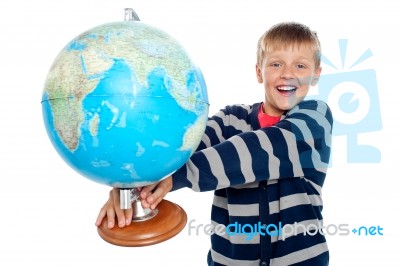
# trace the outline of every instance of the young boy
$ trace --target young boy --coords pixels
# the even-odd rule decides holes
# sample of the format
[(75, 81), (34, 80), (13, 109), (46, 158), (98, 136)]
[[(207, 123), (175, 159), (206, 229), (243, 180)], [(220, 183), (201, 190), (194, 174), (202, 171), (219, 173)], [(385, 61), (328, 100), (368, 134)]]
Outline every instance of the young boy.
[[(258, 82), (264, 86), (265, 98), (263, 102), (250, 105), (235, 105), (227, 106), (209, 119), (201, 144), (188, 162), (170, 177), (150, 186), (143, 188), (141, 194), (143, 207), (155, 208), (168, 191), (188, 187), (196, 191), (215, 191), (211, 217), (214, 226), (221, 225), (233, 229), (225, 234), (212, 233), (211, 240), (212, 245), (208, 255), (208, 265), (308, 265), (313, 266), (328, 265), (329, 261), (328, 248), (321, 227), (322, 219), (322, 205), (321, 192), (329, 162), (332, 124), (332, 117), (329, 107), (321, 101), (304, 100), (311, 86), (316, 84), (321, 73), (320, 60), (320, 45), (317, 35), (305, 25), (290, 22), (277, 24), (263, 34), (258, 43), (257, 53), (256, 74)], [(114, 227), (115, 215), (121, 228), (130, 223), (130, 214), (120, 210), (118, 203), (114, 204), (118, 191), (113, 188), (109, 199), (100, 212), (97, 224), (107, 215), (110, 227)], [(241, 235), (235, 230), (244, 225), (246, 229)], [(247, 237), (258, 224), (257, 234)]]

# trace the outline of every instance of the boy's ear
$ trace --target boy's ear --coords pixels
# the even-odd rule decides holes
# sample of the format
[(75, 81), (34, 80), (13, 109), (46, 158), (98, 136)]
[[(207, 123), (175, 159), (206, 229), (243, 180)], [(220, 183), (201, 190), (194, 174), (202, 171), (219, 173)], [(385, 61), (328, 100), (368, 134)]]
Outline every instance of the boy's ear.
[(261, 69), (258, 63), (256, 65), (256, 71), (257, 79), (259, 83), (263, 83), (263, 79)]
[(318, 67), (315, 71), (314, 77), (313, 78), (311, 84), (313, 86), (317, 85), (322, 69), (321, 67)]

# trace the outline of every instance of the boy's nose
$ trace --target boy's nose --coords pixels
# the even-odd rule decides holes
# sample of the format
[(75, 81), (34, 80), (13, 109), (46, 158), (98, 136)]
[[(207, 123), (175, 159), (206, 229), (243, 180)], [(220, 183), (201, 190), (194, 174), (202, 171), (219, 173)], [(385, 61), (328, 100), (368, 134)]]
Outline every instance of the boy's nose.
[(294, 76), (291, 69), (287, 67), (286, 67), (282, 69), (282, 72), (280, 76), (281, 79), (290, 79), (294, 78)]

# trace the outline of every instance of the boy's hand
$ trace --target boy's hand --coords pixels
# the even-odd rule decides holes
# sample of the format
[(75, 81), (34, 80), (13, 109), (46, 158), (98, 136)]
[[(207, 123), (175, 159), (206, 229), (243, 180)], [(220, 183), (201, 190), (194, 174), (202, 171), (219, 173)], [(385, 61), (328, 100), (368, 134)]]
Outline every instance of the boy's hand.
[(148, 208), (155, 209), (157, 206), (166, 195), (172, 188), (172, 177), (170, 176), (166, 178), (157, 183), (153, 184), (147, 186), (142, 188), (140, 194), (142, 206), (145, 208)]
[(123, 211), (120, 207), (120, 193), (118, 188), (114, 188), (110, 191), (108, 200), (101, 209), (97, 218), (96, 222), (96, 226), (100, 226), (103, 219), (108, 218), (108, 228), (113, 228), (115, 224), (115, 217), (117, 217), (118, 225), (121, 228), (130, 225), (132, 218), (133, 213), (131, 208)]

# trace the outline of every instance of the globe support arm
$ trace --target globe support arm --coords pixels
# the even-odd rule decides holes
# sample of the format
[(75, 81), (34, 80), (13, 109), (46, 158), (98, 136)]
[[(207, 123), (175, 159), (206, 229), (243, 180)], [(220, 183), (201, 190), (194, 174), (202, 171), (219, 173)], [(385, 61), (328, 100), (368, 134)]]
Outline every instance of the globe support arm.
[(125, 8), (124, 12), (125, 14), (125, 21), (140, 21), (140, 20), (136, 12), (131, 8)]

